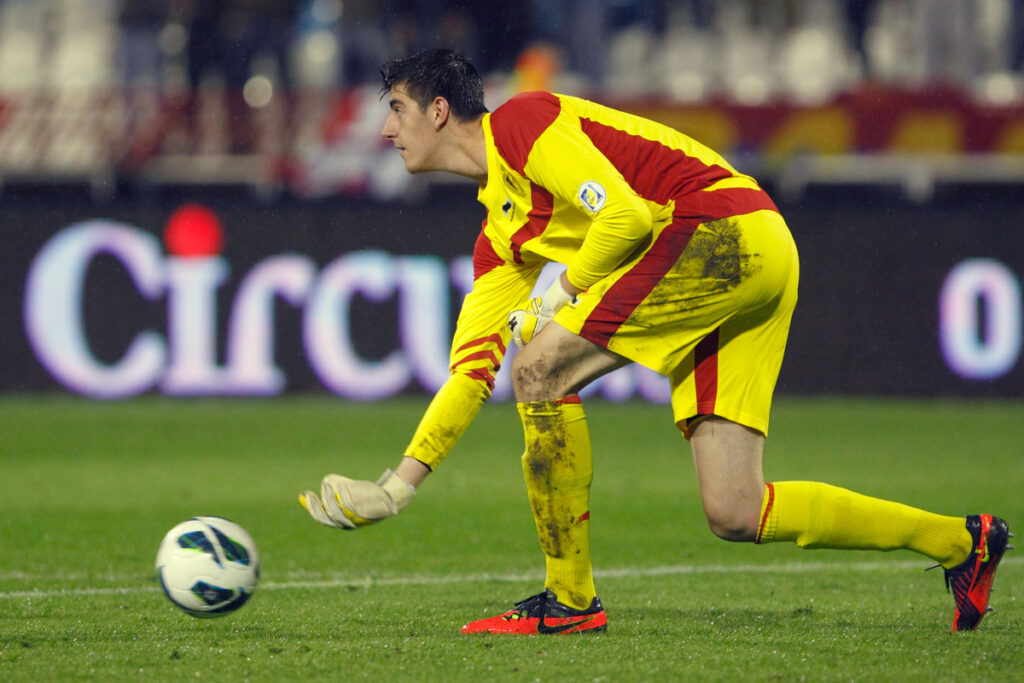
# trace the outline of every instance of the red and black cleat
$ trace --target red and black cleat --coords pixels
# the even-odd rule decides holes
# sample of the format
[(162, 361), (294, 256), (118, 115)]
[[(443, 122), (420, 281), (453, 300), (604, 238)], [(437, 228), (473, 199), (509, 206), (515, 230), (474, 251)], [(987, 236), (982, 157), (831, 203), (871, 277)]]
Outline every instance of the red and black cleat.
[(945, 570), (946, 589), (953, 592), (956, 606), (952, 628), (952, 632), (975, 630), (986, 613), (993, 610), (988, 605), (994, 574), (1005, 551), (1014, 547), (1007, 544), (1012, 536), (1005, 521), (989, 514), (967, 516), (966, 527), (973, 537), (973, 550), (966, 560), (954, 568)]
[(561, 634), (604, 631), (607, 627), (606, 614), (599, 599), (595, 597), (588, 608), (580, 611), (557, 602), (554, 592), (547, 590), (515, 604), (512, 610), (496, 616), (472, 622), (462, 627), (462, 633), (477, 633), (539, 635)]

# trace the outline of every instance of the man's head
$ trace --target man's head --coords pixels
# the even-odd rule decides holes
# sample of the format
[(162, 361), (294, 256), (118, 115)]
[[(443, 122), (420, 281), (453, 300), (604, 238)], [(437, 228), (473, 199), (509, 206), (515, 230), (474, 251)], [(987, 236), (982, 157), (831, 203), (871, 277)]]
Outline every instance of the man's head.
[(434, 49), (421, 52), (408, 58), (392, 60), (381, 67), (383, 82), (381, 94), (386, 95), (397, 88), (418, 104), (422, 112), (439, 96), (448, 102), (452, 116), (463, 121), (475, 120), (487, 112), (484, 101), (482, 80), (473, 65), (458, 52), (448, 49)]
[(451, 50), (436, 49), (387, 63), (381, 69), (383, 77), (382, 95), (389, 95), (390, 115), (380, 133), (399, 149), (407, 170), (412, 173), (435, 170), (461, 171), (452, 162), (452, 143), (459, 138), (458, 132), (470, 126), (487, 112), (483, 102), (482, 82), (474, 67), (459, 54)]

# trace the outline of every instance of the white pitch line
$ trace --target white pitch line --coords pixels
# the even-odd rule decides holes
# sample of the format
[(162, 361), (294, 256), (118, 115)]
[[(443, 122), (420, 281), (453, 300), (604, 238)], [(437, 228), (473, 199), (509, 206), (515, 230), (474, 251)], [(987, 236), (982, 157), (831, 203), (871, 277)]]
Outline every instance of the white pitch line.
[[(924, 569), (928, 564), (919, 561), (871, 562), (817, 562), (747, 565), (672, 565), (652, 567), (627, 567), (594, 571), (595, 578), (603, 580), (626, 578), (710, 574), (772, 573), (777, 574), (837, 571), (867, 571)], [(440, 585), (495, 582), (516, 583), (544, 580), (544, 572), (536, 571), (516, 574), (495, 574), (483, 573), (469, 574), (411, 575), (388, 577), (341, 577), (321, 579), (300, 578), (261, 582), (258, 590), (326, 589), (344, 587), (371, 588), (375, 587)], [(154, 593), (160, 590), (156, 585), (128, 587), (90, 587), (53, 590), (28, 590), (0, 592), (0, 599), (21, 599)], [(1002, 559), (1001, 566), (1024, 564), (1024, 557), (1012, 557)]]

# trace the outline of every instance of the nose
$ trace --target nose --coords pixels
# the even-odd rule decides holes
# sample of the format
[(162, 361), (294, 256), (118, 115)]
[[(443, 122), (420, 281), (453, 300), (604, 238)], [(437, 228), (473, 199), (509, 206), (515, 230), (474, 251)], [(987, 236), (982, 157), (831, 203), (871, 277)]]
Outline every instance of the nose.
[(393, 124), (393, 115), (389, 115), (381, 131), (381, 135), (388, 140), (393, 140), (396, 136), (395, 128)]

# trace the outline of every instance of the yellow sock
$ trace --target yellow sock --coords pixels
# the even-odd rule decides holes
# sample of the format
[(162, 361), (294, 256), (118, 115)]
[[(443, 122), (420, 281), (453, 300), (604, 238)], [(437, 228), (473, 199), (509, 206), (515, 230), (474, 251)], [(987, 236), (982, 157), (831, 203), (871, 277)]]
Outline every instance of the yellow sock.
[(554, 592), (560, 602), (578, 609), (587, 608), (596, 594), (592, 574), (589, 533), (589, 492), (593, 474), (591, 446), (585, 414), (578, 397), (573, 396), (559, 401), (518, 402), (517, 406), (523, 424), (526, 446), (522, 460), (527, 489), (540, 542), (546, 557), (546, 587)]
[(972, 538), (965, 526), (964, 518), (939, 515), (898, 503), (870, 497), (824, 483), (788, 481), (767, 484), (756, 542), (793, 541), (802, 548), (865, 549), (891, 550), (908, 549), (926, 555), (948, 569), (966, 559), (972, 547)]

